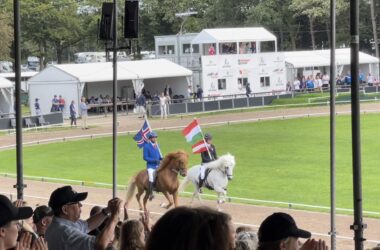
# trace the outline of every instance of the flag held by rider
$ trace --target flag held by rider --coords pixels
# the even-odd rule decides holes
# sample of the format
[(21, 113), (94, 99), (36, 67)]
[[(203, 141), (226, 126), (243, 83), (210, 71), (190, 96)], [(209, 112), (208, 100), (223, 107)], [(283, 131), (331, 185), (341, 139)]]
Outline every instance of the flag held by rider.
[(198, 122), (195, 118), (188, 126), (183, 129), (182, 133), (188, 143), (192, 144), (192, 150), (195, 154), (203, 152), (208, 150), (206, 142), (204, 140), (202, 131)]
[(151, 131), (151, 129), (147, 121), (146, 119), (142, 127), (138, 132), (133, 138), (136, 142), (139, 149), (140, 148), (141, 149), (148, 140), (148, 135)]

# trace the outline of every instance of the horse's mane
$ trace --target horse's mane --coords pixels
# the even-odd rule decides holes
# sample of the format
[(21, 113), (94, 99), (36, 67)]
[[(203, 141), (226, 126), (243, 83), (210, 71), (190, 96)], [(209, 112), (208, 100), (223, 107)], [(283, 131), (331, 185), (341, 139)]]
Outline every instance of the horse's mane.
[(210, 169), (214, 169), (219, 168), (225, 166), (225, 163), (232, 163), (230, 164), (232, 168), (235, 166), (235, 157), (229, 153), (226, 154), (218, 158), (217, 160), (207, 163), (206, 167)]
[(181, 150), (177, 150), (179, 151), (169, 153), (165, 156), (160, 165), (158, 169), (157, 168), (157, 172), (159, 172), (165, 169), (170, 165), (169, 163), (174, 159), (176, 159), (180, 157), (183, 157), (186, 164), (185, 164), (187, 167), (188, 155), (185, 151)]

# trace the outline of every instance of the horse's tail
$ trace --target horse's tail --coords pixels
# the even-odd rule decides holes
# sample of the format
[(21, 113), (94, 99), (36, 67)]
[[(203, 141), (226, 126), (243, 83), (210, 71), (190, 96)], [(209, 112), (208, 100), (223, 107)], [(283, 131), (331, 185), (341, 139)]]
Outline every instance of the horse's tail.
[(128, 184), (127, 188), (126, 197), (126, 202), (129, 203), (133, 197), (135, 192), (136, 186), (136, 178), (133, 178)]
[(179, 185), (178, 191), (179, 193), (183, 192), (189, 183), (191, 182), (187, 176), (181, 181), (180, 187)]

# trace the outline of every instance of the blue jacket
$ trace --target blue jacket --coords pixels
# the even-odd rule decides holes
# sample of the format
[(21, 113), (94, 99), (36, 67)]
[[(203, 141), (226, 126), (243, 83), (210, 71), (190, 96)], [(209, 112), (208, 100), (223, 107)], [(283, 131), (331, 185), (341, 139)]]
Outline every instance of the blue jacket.
[(162, 160), (162, 158), (160, 155), (159, 148), (158, 150), (159, 145), (157, 143), (155, 148), (151, 142), (148, 142), (144, 144), (143, 154), (143, 158), (147, 163), (147, 168), (157, 169), (159, 165), (160, 160)]

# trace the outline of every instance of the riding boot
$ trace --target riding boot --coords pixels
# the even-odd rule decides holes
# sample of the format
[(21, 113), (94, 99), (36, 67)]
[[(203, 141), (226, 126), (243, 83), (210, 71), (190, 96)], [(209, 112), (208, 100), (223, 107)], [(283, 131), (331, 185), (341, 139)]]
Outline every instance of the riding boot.
[(199, 193), (203, 193), (202, 188), (204, 181), (205, 180), (200, 177), (199, 178), (199, 187), (198, 191)]
[(150, 202), (154, 197), (153, 190), (153, 182), (149, 182), (149, 190), (148, 188), (149, 194), (149, 198)]

